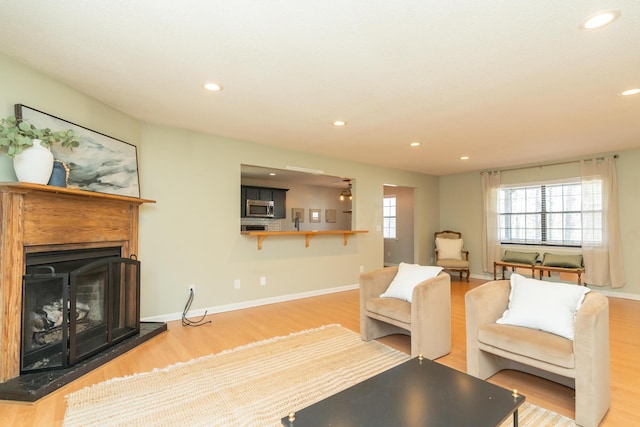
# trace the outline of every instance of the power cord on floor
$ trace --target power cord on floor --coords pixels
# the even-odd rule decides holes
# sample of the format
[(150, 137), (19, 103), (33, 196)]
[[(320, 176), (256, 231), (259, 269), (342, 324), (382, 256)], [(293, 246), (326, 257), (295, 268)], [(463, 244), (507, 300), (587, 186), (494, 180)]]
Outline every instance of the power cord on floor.
[(190, 289), (190, 294), (182, 315), (182, 326), (201, 326), (205, 324), (212, 323), (212, 320), (204, 321), (207, 314), (207, 311), (203, 314), (201, 318), (197, 320), (192, 320), (187, 318), (187, 314), (189, 310), (194, 299), (194, 293), (193, 289)]

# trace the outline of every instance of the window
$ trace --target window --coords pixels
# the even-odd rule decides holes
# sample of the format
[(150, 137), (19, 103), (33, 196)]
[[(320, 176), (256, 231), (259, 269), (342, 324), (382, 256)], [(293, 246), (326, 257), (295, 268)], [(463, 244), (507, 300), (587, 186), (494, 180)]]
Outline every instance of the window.
[(383, 202), (383, 238), (396, 239), (396, 195), (392, 196), (385, 196)]
[[(596, 243), (602, 236), (602, 181), (592, 181), (584, 185), (578, 182), (503, 188), (499, 191), (499, 219), (500, 239), (502, 243), (536, 244), (541, 245), (582, 246), (583, 227), (589, 231), (585, 233), (586, 238)], [(583, 216), (583, 206), (586, 211)]]

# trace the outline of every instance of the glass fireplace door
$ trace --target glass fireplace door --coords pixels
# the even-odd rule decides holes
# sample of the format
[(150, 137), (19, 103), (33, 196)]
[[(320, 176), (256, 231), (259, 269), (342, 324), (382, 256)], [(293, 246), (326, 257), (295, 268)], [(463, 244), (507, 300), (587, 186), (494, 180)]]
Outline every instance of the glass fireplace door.
[(107, 323), (108, 305), (109, 259), (94, 261), (70, 273), (70, 313), (77, 312), (76, 316), (71, 316), (69, 329), (70, 333), (69, 345), (70, 351), (70, 364), (74, 365), (78, 361), (90, 356), (108, 345)]
[(108, 258), (90, 263), (70, 273), (70, 311), (78, 313), (75, 317), (71, 316), (69, 330), (70, 364), (72, 365), (122, 340), (139, 332), (139, 261), (123, 258)]
[(120, 258), (116, 261), (112, 261), (111, 266), (112, 270), (110, 292), (111, 307), (110, 320), (110, 342), (116, 342), (126, 338), (138, 332), (140, 328), (140, 322), (139, 303), (140, 297), (139, 292), (140, 288), (139, 283), (140, 278), (139, 261), (131, 259)]
[[(69, 305), (68, 282), (68, 274), (56, 274), (52, 268), (50, 273), (34, 273), (23, 276), (22, 344), (21, 349), (21, 372), (26, 372), (51, 369), (64, 368), (68, 366), (68, 347), (67, 342), (69, 334), (68, 317), (68, 312), (65, 308)], [(48, 269), (38, 269), (43, 271)]]

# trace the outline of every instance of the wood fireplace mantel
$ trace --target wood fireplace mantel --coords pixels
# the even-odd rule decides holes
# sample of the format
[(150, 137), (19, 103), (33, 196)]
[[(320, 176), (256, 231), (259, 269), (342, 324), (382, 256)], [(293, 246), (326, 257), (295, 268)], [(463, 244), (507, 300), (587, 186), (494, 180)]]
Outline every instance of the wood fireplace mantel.
[(144, 203), (156, 203), (152, 200), (43, 185), (13, 182), (0, 184), (0, 383), (20, 375), (20, 357), (22, 290), (22, 277), (25, 271), (25, 258), (28, 253), (101, 247), (106, 245), (119, 246), (123, 257), (129, 257), (133, 254), (137, 255), (139, 207)]

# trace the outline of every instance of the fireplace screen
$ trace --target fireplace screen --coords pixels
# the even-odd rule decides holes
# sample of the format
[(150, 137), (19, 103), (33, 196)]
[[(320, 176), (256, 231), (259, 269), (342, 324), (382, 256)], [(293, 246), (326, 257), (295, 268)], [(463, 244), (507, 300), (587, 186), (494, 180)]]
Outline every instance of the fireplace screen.
[(31, 254), (27, 254), (27, 270), (23, 280), (22, 373), (68, 367), (139, 332), (139, 260), (120, 258), (120, 248), (98, 249)]

